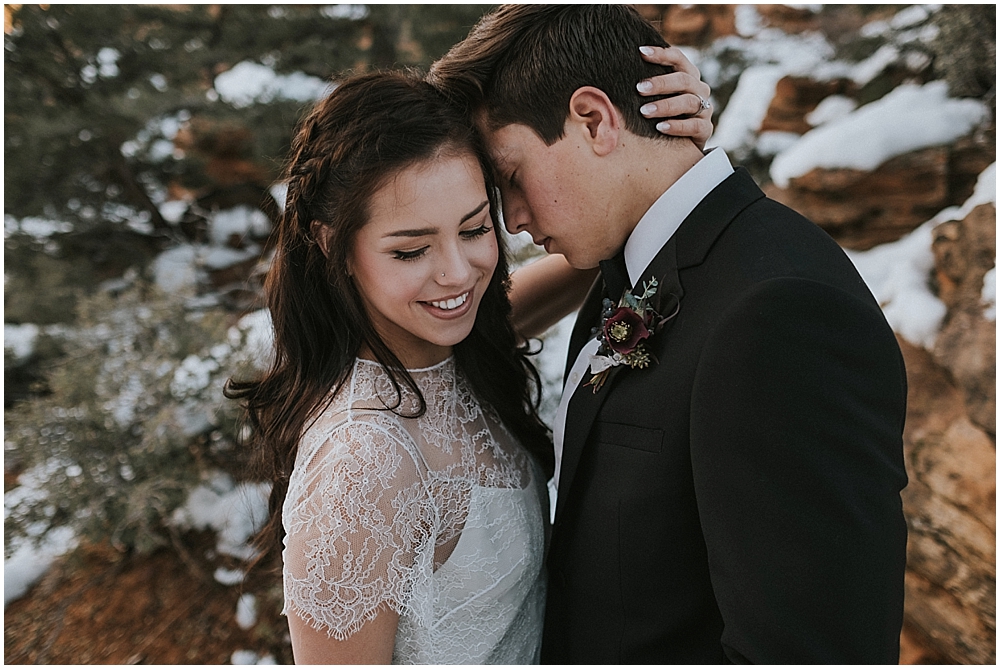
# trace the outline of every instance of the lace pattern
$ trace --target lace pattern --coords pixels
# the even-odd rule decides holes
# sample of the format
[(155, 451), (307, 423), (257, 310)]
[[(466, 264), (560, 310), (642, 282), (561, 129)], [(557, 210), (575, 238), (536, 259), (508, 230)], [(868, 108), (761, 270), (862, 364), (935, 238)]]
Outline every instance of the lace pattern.
[[(422, 417), (407, 418), (418, 406), (416, 397), (404, 388), (400, 399), (383, 369), (376, 363), (358, 359), (350, 379), (302, 438), (282, 513), (286, 535), (283, 555), (286, 610), (293, 610), (313, 627), (341, 640), (350, 636), (386, 606), (400, 614), (393, 661), (401, 663), (529, 663), (537, 661), (545, 587), (543, 570), (545, 486), (532, 460), (491, 411), (483, 410), (450, 358), (437, 366), (410, 372), (424, 396), (428, 409)], [(400, 401), (395, 413), (385, 410)]]

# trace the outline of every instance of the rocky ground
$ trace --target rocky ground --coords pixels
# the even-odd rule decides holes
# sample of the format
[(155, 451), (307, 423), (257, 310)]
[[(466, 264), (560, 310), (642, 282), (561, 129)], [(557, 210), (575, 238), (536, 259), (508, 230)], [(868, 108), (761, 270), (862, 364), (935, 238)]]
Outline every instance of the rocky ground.
[[(210, 578), (213, 563), (203, 557), (215, 540), (207, 534), (190, 537), (195, 548), (190, 562), (185, 562), (174, 550), (164, 549), (150, 556), (123, 555), (108, 547), (88, 547), (54, 567), (25, 597), (9, 604), (4, 617), (4, 664), (229, 664), (236, 650), (251, 650), (259, 657), (270, 655), (279, 665), (292, 662), (284, 620), (280, 615), (280, 594), (275, 588), (277, 580), (260, 573), (255, 586), (247, 585), (242, 590), (256, 592), (260, 610), (256, 626), (244, 631), (236, 624), (235, 611), (241, 588), (221, 585)], [(939, 664), (945, 662), (916, 630), (906, 627), (901, 638), (900, 664)]]
[[(107, 546), (89, 546), (57, 564), (26, 596), (9, 604), (4, 615), (4, 664), (229, 664), (235, 651), (252, 651), (258, 658), (270, 655), (276, 663), (291, 663), (292, 658), (284, 619), (280, 615), (280, 580), (261, 572), (252, 583), (225, 587), (211, 578), (216, 562), (208, 558), (215, 540), (210, 532), (184, 537), (188, 546), (186, 560), (174, 549), (164, 549), (147, 556), (122, 554)], [(237, 601), (243, 592), (255, 593), (258, 604), (257, 623), (247, 630), (241, 629), (236, 620)]]

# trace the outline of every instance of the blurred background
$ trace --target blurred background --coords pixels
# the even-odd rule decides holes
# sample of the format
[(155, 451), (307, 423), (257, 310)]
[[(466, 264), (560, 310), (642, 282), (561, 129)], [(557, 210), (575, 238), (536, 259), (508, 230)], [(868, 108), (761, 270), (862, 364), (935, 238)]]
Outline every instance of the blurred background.
[[(269, 320), (259, 298), (284, 193), (278, 178), (294, 124), (344, 74), (379, 67), (410, 66), (424, 68), (467, 34), (487, 5), (5, 5), (4, 326), (4, 660), (9, 663), (286, 663), (292, 661), (281, 606), (280, 567), (272, 559), (248, 574), (249, 538), (265, 515), (268, 485), (250, 479), (239, 443), (238, 410), (220, 394), (225, 379), (266, 366), (270, 350)], [(901, 663), (995, 663), (995, 266), (996, 262), (995, 5), (636, 5), (671, 43), (682, 47), (712, 87), (716, 145), (749, 170), (770, 196), (804, 213), (839, 241), (860, 269), (898, 336), (909, 370), (909, 408), (904, 438), (910, 482), (903, 499), (910, 531)], [(565, 320), (542, 339), (543, 413), (554, 414), (569, 325)], [(516, 264), (538, 255), (529, 238), (510, 240)]]

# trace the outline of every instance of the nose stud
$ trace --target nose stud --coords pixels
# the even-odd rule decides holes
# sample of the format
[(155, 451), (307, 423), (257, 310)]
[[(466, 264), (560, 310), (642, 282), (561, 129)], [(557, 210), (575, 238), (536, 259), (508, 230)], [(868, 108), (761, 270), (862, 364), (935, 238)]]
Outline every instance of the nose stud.
[(441, 273), (441, 277), (445, 277), (446, 275), (445, 273)]

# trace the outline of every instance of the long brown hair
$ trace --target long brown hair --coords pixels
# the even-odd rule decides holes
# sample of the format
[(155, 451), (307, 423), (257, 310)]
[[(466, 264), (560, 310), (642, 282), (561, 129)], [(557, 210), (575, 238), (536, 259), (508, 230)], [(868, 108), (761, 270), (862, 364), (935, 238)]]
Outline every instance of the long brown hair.
[[(540, 379), (517, 342), (510, 320), (509, 271), (501, 228), (497, 221), (498, 199), (479, 139), (463, 115), (415, 73), (383, 72), (356, 76), (342, 83), (302, 120), (294, 137), (285, 173), (287, 185), (286, 205), (279, 223), (276, 252), (264, 287), (274, 329), (276, 357), (261, 379), (228, 381), (226, 396), (242, 401), (246, 409), (257, 473), (273, 481), (269, 519), (256, 541), (264, 549), (275, 548), (282, 534), (280, 513), (301, 437), (309, 422), (349, 376), (359, 350), (365, 345), (389, 374), (398, 397), (404, 385), (418, 396), (421, 414), (427, 406), (413, 379), (373, 327), (356, 287), (347, 272), (347, 260), (357, 232), (368, 222), (370, 197), (392, 177), (410, 166), (440, 157), (472, 153), (483, 167), (499, 251), (496, 270), (483, 296), (471, 334), (453, 348), (457, 366), (467, 378), (479, 400), (492, 407), (507, 427), (552, 475), (554, 461), (548, 429), (537, 416)], [(313, 220), (328, 227), (327, 257), (311, 232)]]

